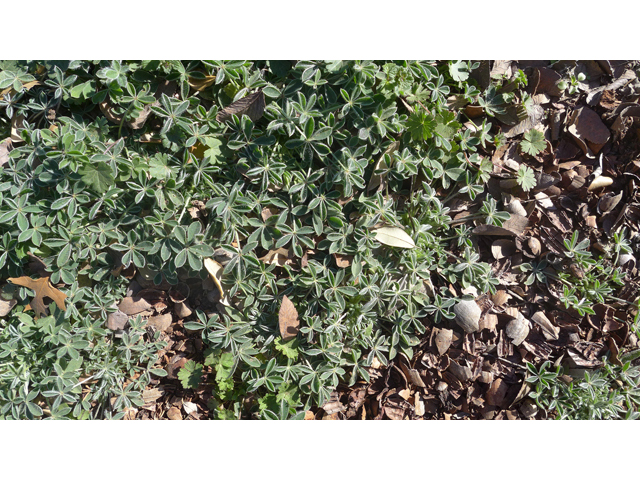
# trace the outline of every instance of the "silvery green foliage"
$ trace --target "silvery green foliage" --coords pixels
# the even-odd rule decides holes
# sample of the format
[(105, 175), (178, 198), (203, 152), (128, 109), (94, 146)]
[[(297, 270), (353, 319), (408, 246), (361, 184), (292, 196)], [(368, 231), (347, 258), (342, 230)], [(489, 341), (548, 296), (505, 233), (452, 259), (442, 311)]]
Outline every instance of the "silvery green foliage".
[[(447, 98), (455, 93), (485, 105), (491, 115), (504, 107), (495, 85), (482, 94), (467, 76), (478, 64), (435, 62), (320, 61), (64, 62), (14, 62), (2, 63), (0, 84), (14, 87), (0, 102), (2, 138), (9, 136), (12, 120), (21, 115), (20, 138), (0, 171), (0, 274), (2, 278), (27, 274), (27, 253), (42, 258), (53, 283), (64, 283), (69, 307), (35, 323), (19, 306), (2, 321), (0, 360), (1, 413), (5, 418), (110, 416), (140, 401), (140, 392), (149, 381), (160, 342), (144, 336), (143, 325), (133, 325), (120, 340), (105, 330), (106, 315), (126, 289), (126, 280), (109, 274), (117, 264), (156, 271), (155, 282), (177, 283), (178, 273), (203, 278), (203, 261), (219, 247), (231, 253), (221, 280), (234, 304), (210, 318), (200, 311), (186, 325), (200, 333), (208, 349), (208, 365), (225, 365), (213, 407), (221, 419), (243, 415), (241, 399), (246, 392), (257, 392), (253, 414), (267, 418), (295, 417), (300, 408), (324, 403), (339, 383), (369, 379), (367, 368), (375, 357), (384, 364), (402, 352), (411, 357), (427, 322), (450, 321), (454, 302), (446, 286), (451, 283), (485, 292), (496, 289), (488, 264), (480, 263), (463, 226), (454, 230), (444, 197), (481, 195), (492, 164), (482, 154), (491, 124), (474, 133), (466, 129), (459, 114), (447, 108)], [(285, 293), (294, 303), (302, 321), (299, 337), (285, 346), (277, 336), (277, 310)], [(375, 228), (401, 228), (416, 246), (399, 248), (376, 241)], [(279, 266), (259, 259), (277, 248), (288, 248), (291, 261)], [(195, 200), (205, 203), (207, 215), (196, 219), (185, 213)], [(217, 114), (229, 105), (261, 90), (260, 104), (246, 101), (248, 116), (242, 103)], [(485, 214), (489, 223), (503, 220), (494, 201)], [(82, 377), (97, 379), (88, 398), (82, 396)], [(427, 278), (437, 287), (436, 298), (428, 296), (423, 286)], [(114, 410), (107, 406), (109, 395), (118, 397)], [(135, 373), (142, 373), (133, 383), (124, 384)], [(445, 240), (455, 234), (458, 244)], [(16, 293), (24, 301), (26, 291)]]

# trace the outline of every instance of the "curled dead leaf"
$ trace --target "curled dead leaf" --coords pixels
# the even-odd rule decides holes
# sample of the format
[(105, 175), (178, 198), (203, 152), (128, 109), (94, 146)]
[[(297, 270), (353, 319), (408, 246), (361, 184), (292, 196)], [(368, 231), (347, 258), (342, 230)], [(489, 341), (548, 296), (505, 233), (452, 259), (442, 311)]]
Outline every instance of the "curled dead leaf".
[(151, 309), (152, 305), (148, 302), (144, 298), (139, 296), (133, 297), (125, 297), (118, 306), (118, 309), (123, 313), (127, 315), (136, 315), (143, 312)]
[(222, 275), (224, 268), (221, 264), (214, 260), (210, 258), (204, 258), (204, 265), (208, 272), (210, 276), (216, 285), (220, 293), (221, 302), (225, 305), (229, 306), (221, 281)]
[(20, 143), (24, 142), (20, 134), (21, 131), (24, 130), (24, 123), (25, 117), (22, 115), (14, 116), (11, 125), (11, 140), (15, 143)]
[(18, 300), (12, 299), (6, 300), (2, 298), (0, 298), (0, 317), (3, 317), (7, 315), (16, 304)]
[(336, 265), (340, 268), (347, 268), (350, 266), (353, 259), (353, 255), (344, 255), (336, 253), (334, 253), (334, 257), (336, 262)]
[(113, 107), (109, 101), (105, 100), (99, 104), (99, 108), (106, 118), (113, 123), (118, 124), (122, 121), (122, 117), (115, 115), (112, 111)]

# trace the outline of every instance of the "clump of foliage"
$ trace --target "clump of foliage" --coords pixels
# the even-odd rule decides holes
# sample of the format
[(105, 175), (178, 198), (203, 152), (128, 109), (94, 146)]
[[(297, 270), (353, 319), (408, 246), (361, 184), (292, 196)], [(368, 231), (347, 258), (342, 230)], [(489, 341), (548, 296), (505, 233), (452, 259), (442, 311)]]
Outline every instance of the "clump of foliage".
[[(401, 352), (411, 358), (427, 322), (451, 319), (455, 300), (448, 284), (492, 293), (497, 283), (488, 264), (480, 262), (466, 227), (453, 226), (444, 200), (460, 194), (483, 201), (479, 219), (499, 226), (508, 216), (484, 190), (492, 164), (482, 153), (492, 142), (489, 122), (472, 132), (463, 126), (462, 115), (446, 107), (451, 94), (481, 105), (490, 116), (501, 112), (514, 97), (494, 85), (480, 92), (469, 75), (478, 65), (464, 62), (168, 61), (75, 61), (71, 62), (5, 62), (0, 73), (0, 138), (15, 134), (14, 146), (0, 170), (0, 279), (28, 274), (29, 253), (41, 258), (50, 277), (68, 295), (66, 312), (51, 306), (50, 316), (36, 320), (23, 308), (31, 292), (21, 287), (13, 294), (20, 303), (0, 323), (0, 414), (5, 418), (53, 417), (98, 418), (122, 415), (123, 408), (141, 403), (140, 393), (154, 375), (166, 374), (154, 366), (162, 342), (146, 333), (143, 320), (133, 321), (120, 339), (105, 329), (106, 317), (126, 292), (127, 280), (110, 272), (119, 265), (153, 272), (155, 283), (177, 283), (179, 276), (205, 279), (203, 261), (221, 247), (231, 256), (221, 280), (232, 304), (211, 315), (198, 310), (185, 326), (200, 333), (208, 352), (203, 364), (216, 370), (213, 406), (218, 418), (299, 418), (301, 410), (324, 403), (339, 383), (366, 379), (374, 357), (385, 365)], [(293, 302), (302, 321), (298, 338), (282, 343), (278, 331), (278, 309), (284, 294)], [(411, 238), (415, 248), (398, 248), (379, 242), (374, 231), (381, 226), (400, 228)], [(221, 109), (261, 90), (266, 106), (220, 117)], [(189, 388), (198, 384), (203, 365), (193, 362), (178, 378)], [(291, 261), (281, 265), (260, 260), (268, 251), (288, 247)], [(208, 215), (195, 219), (185, 213), (195, 200), (205, 204)], [(436, 287), (431, 297), (425, 288), (425, 280)], [(449, 251), (451, 235), (459, 242)], [(81, 398), (82, 385), (91, 391)], [(350, 259), (347, 267), (337, 257)]]
[(582, 379), (577, 376), (567, 381), (562, 367), (551, 368), (551, 364), (548, 360), (538, 368), (531, 364), (526, 364), (529, 376), (525, 379), (535, 390), (528, 395), (534, 399), (537, 405), (546, 411), (554, 414), (556, 419), (595, 420), (608, 419), (640, 419), (638, 409), (640, 405), (640, 367), (631, 367), (631, 361), (627, 360), (620, 366), (605, 361), (603, 368), (592, 372), (585, 370)]

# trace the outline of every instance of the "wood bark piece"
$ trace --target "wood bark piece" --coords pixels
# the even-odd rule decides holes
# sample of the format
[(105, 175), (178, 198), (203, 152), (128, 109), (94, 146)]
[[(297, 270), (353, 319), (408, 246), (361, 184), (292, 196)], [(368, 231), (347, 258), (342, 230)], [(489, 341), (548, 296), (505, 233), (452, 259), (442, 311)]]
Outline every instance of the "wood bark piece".
[(435, 344), (438, 351), (439, 355), (443, 355), (449, 348), (452, 342), (453, 335), (453, 331), (449, 329), (440, 329), (436, 335), (435, 340)]

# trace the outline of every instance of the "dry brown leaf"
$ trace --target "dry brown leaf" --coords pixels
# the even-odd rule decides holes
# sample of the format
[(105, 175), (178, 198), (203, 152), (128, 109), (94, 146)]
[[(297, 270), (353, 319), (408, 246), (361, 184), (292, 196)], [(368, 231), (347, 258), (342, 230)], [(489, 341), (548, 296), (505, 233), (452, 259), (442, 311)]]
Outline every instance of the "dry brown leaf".
[(265, 107), (265, 99), (262, 90), (258, 91), (232, 103), (217, 113), (216, 120), (219, 122), (223, 122), (231, 119), (234, 114), (240, 117), (245, 113), (253, 122), (257, 122), (262, 117)]
[[(136, 118), (131, 121), (127, 123), (129, 127), (135, 130), (140, 129), (143, 127), (151, 113), (151, 105), (145, 105)], [(160, 102), (155, 102), (154, 105), (158, 104)]]
[(491, 386), (487, 392), (486, 396), (487, 404), (494, 406), (501, 406), (505, 398), (508, 388), (507, 384), (499, 377), (492, 382)]
[(0, 298), (0, 317), (3, 317), (7, 315), (16, 304), (18, 300), (12, 299), (6, 300), (2, 298)]
[(491, 250), (492, 254), (495, 259), (499, 259), (507, 257), (511, 257), (516, 251), (516, 245), (512, 240), (508, 239), (498, 239), (493, 242), (491, 246)]
[(569, 131), (575, 136), (586, 144), (594, 153), (598, 153), (603, 146), (608, 140), (610, 136), (609, 130), (603, 122), (599, 115), (594, 111), (587, 107), (582, 107), (574, 111), (570, 121)]
[(142, 394), (142, 398), (145, 404), (148, 404), (154, 402), (164, 395), (165, 391), (165, 387), (161, 385), (159, 387), (151, 389), (145, 390)]
[(277, 208), (273, 206), (267, 206), (262, 209), (261, 214), (262, 219), (266, 222), (268, 218), (272, 217), (271, 216), (279, 214), (280, 210)]
[(298, 312), (293, 304), (285, 294), (283, 298), (279, 313), (279, 327), (281, 335), (284, 341), (289, 341), (297, 336), (299, 329), (299, 325)]
[(340, 268), (346, 268), (350, 266), (353, 259), (353, 255), (344, 255), (336, 253), (334, 253), (334, 257), (336, 262), (336, 265)]
[(167, 417), (171, 420), (182, 420), (182, 416), (178, 407), (173, 406), (168, 410), (167, 415)]
[(476, 235), (506, 236), (516, 236), (518, 235), (514, 232), (505, 228), (494, 225), (483, 224), (476, 227), (471, 232)]
[(511, 214), (510, 218), (503, 223), (502, 228), (513, 232), (517, 237), (523, 234), (528, 224), (528, 220), (527, 217), (515, 214)]
[(276, 264), (280, 266), (289, 265), (293, 263), (289, 249), (282, 247), (275, 250), (270, 250), (269, 252), (259, 259), (260, 260), (267, 264)]
[(8, 278), (9, 282), (31, 289), (35, 292), (35, 296), (31, 301), (29, 305), (36, 313), (36, 319), (42, 315), (47, 316), (47, 311), (44, 302), (45, 297), (52, 299), (61, 310), (66, 311), (65, 300), (67, 297), (64, 293), (51, 285), (48, 277), (33, 279), (26, 276), (15, 278)]
[(544, 116), (544, 109), (539, 105), (535, 103), (527, 113), (527, 117), (518, 123), (504, 130), (503, 133), (506, 138), (511, 138), (529, 131), (540, 123)]

